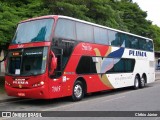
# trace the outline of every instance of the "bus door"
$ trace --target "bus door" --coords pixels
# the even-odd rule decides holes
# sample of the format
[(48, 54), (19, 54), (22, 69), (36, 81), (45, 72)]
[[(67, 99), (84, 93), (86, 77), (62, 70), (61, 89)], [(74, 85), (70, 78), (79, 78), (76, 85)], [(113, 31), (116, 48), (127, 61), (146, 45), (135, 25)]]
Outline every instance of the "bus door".
[[(54, 56), (56, 59), (56, 65), (55, 65), (56, 67), (52, 73), (49, 73), (50, 77), (52, 81), (52, 82), (49, 83), (49, 88), (50, 96), (51, 98), (56, 97), (61, 97), (63, 93), (63, 89), (62, 78), (62, 70), (63, 72), (62, 67), (63, 51), (63, 49), (55, 47), (52, 47), (51, 52), (53, 52)], [(54, 66), (54, 64), (49, 64), (51, 68), (51, 66)], [(51, 58), (51, 60), (50, 63), (52, 60)], [(50, 71), (50, 68), (49, 69)]]
[(59, 78), (62, 74), (62, 70), (63, 71), (62, 69), (63, 65), (62, 64), (63, 60), (62, 62), (63, 58), (63, 49), (54, 47), (53, 46), (52, 50), (55, 55), (55, 56), (57, 59), (57, 67), (54, 72), (54, 75), (51, 77), (55, 78)]

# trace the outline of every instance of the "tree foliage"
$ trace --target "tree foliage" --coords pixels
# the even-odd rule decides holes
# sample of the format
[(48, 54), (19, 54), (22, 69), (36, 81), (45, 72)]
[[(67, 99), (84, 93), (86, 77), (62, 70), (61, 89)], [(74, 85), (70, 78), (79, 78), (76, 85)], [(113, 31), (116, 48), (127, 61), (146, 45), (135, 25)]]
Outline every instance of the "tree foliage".
[(33, 17), (44, 15), (48, 13), (48, 9), (45, 9), (44, 5), (42, 0), (15, 0), (1, 0), (0, 3), (0, 37), (0, 43), (1, 45), (11, 41), (12, 38), (14, 34), (16, 27), (16, 26), (19, 21), (27, 19)]
[(140, 8), (137, 4), (132, 2), (132, 0), (22, 0), (1, 0), (0, 3), (0, 44), (5, 44), (9, 42), (12, 38), (14, 34), (16, 28), (16, 24), (20, 21), (30, 18), (44, 15), (53, 14), (64, 15), (77, 18), (88, 21), (103, 25), (114, 28), (129, 32), (140, 35), (146, 37), (152, 38), (154, 41), (156, 50), (159, 50), (160, 40), (160, 29), (158, 26), (152, 25), (152, 21), (146, 20), (147, 14), (148, 13), (144, 11), (140, 9)]
[(154, 25), (153, 26), (152, 24), (151, 29), (153, 33), (154, 43), (155, 49), (156, 51), (160, 51), (160, 28), (158, 26)]

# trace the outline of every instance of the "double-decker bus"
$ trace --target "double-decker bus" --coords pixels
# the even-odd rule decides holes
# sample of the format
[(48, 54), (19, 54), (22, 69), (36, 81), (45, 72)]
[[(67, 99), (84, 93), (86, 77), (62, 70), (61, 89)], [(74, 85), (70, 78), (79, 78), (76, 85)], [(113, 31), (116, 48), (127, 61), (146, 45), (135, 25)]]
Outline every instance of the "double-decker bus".
[(131, 86), (136, 89), (142, 88), (147, 84), (155, 81), (154, 47), (151, 39), (118, 30), (103, 26), (70, 17), (57, 15), (49, 15), (26, 20), (19, 23), (14, 37), (9, 47), (7, 61), (7, 67), (5, 79), (5, 88), (8, 95), (27, 98), (46, 99), (58, 98), (67, 96), (71, 96), (74, 101), (81, 100), (85, 94), (95, 92)]

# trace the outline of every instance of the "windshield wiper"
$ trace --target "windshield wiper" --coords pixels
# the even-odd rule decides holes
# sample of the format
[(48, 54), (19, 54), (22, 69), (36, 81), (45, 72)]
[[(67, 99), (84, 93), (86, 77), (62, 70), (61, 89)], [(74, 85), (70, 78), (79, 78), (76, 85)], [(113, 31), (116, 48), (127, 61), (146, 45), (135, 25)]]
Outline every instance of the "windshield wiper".
[(32, 72), (27, 72), (22, 74), (24, 76), (29, 76), (27, 75), (32, 76), (38, 75)]

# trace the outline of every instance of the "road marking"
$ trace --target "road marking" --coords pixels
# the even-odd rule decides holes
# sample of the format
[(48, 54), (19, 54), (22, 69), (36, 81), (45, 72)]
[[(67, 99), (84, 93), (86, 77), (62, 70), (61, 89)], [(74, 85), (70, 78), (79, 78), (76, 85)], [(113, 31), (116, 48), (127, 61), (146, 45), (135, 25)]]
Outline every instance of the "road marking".
[[(72, 107), (72, 106), (85, 103), (89, 103), (90, 104), (92, 102), (94, 102), (94, 104), (99, 103), (97, 104), (101, 103), (99, 102), (100, 100), (102, 104), (102, 102), (106, 102), (113, 101), (119, 99), (121, 99), (125, 97), (127, 95), (135, 92), (145, 90), (143, 89), (137, 89), (139, 90), (134, 90), (130, 91), (132, 90), (126, 91), (122, 91), (122, 93), (118, 93), (118, 91), (116, 94), (112, 95), (110, 95), (103, 97), (93, 99), (84, 101), (80, 101), (76, 103), (66, 104), (68, 105), (59, 106), (54, 108), (50, 108), (42, 110), (43, 111), (55, 110), (59, 109), (63, 109), (68, 107)], [(119, 97), (113, 98), (105, 100), (105, 98), (115, 97), (113, 96), (115, 96), (121, 96)], [(160, 85), (156, 86), (151, 87), (151, 88), (160, 87), (158, 86)]]
[(95, 99), (83, 101), (80, 101), (78, 102), (65, 105), (56, 107), (54, 108), (48, 108), (40, 111), (48, 111), (53, 110), (64, 109), (68, 107), (72, 107), (79, 104), (85, 104), (88, 103), (86, 104), (90, 103), (89, 104), (91, 103), (94, 104), (92, 103), (96, 104), (106, 102), (108, 102), (120, 99), (124, 98), (125, 96), (118, 97), (105, 100), (104, 99), (109, 96), (104, 96), (106, 97), (103, 97)]
[(104, 100), (100, 102), (102, 103), (111, 101), (118, 100), (126, 97), (124, 96), (120, 96), (122, 97), (112, 98), (114, 99)]

